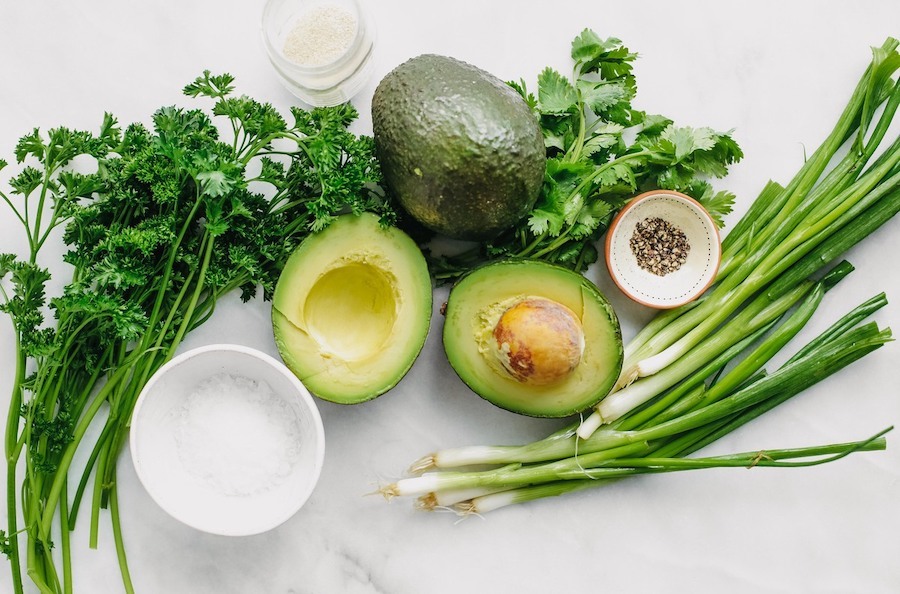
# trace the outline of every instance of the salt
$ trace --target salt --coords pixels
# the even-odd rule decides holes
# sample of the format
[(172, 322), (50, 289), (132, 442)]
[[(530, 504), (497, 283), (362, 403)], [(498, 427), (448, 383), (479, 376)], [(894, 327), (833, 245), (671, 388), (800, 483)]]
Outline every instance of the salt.
[(309, 8), (301, 14), (287, 36), (283, 49), (284, 57), (296, 64), (304, 66), (323, 66), (333, 63), (347, 51), (356, 36), (358, 24), (356, 16), (342, 7), (328, 3)]
[(177, 410), (175, 439), (179, 460), (185, 471), (207, 488), (228, 496), (247, 497), (273, 489), (284, 482), (300, 459), (301, 432), (296, 422), (297, 414), (291, 404), (265, 382), (222, 372), (202, 382), (186, 397)]

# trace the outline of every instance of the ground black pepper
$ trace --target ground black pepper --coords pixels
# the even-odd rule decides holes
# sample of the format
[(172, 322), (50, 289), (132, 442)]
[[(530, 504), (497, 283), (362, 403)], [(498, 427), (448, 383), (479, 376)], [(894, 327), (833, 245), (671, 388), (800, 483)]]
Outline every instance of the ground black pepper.
[(635, 256), (640, 267), (655, 275), (663, 276), (676, 271), (684, 264), (690, 251), (690, 245), (684, 232), (678, 227), (659, 217), (645, 219), (637, 223), (635, 230), (630, 240), (630, 247)]

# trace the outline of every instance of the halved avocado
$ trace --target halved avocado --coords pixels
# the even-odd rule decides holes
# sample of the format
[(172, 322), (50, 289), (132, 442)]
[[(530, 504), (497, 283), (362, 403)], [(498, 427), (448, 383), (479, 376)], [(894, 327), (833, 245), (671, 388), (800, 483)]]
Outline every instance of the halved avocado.
[(277, 284), (273, 300), (273, 325), (276, 344), (285, 363), (314, 394), (323, 399), (344, 404), (353, 404), (371, 399), (394, 387), (409, 370), (422, 348), (428, 332), (432, 308), (432, 287), (425, 259), (416, 244), (399, 229), (382, 226), (375, 215), (367, 213), (360, 215), (344, 214), (323, 231), (304, 240), (287, 261)]
[(450, 363), (458, 375), (474, 392), (495, 405), (520, 414), (541, 417), (565, 417), (587, 409), (605, 397), (619, 376), (623, 360), (623, 347), (619, 322), (610, 304), (593, 283), (578, 273), (553, 265), (537, 261), (507, 260), (482, 266), (462, 278), (451, 291), (447, 304), (443, 333), (443, 343)]

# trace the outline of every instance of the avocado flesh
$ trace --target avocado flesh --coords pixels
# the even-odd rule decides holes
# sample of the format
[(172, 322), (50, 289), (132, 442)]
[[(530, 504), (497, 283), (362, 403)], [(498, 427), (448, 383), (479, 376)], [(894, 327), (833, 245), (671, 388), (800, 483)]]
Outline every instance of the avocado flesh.
[(537, 119), (523, 99), (516, 91), (494, 76), (469, 64), (444, 56), (422, 55), (403, 63), (388, 74), (379, 84), (373, 96), (372, 109), (374, 140), (386, 183), (402, 205), (416, 220), (432, 230), (452, 238), (470, 240), (488, 239), (511, 227), (531, 210), (539, 194), (544, 175), (546, 155), (541, 131)]
[(277, 283), (273, 299), (273, 326), (276, 344), (284, 362), (313, 394), (336, 403), (351, 404), (372, 399), (396, 385), (410, 368), (421, 350), (428, 332), (432, 307), (432, 287), (425, 260), (420, 250), (410, 238), (396, 228), (382, 228), (376, 216), (367, 214), (339, 216), (327, 229), (306, 239), (289, 258)]
[[(525, 415), (540, 417), (564, 417), (586, 410), (606, 396), (618, 377), (622, 367), (623, 347), (618, 319), (607, 300), (588, 279), (567, 269), (540, 262), (528, 261), (502, 261), (481, 267), (468, 274), (452, 289), (447, 304), (443, 335), (444, 347), (451, 365), (462, 380), (481, 397), (502, 408)], [(488, 345), (495, 324), (505, 310), (514, 302), (527, 297), (540, 297), (554, 301), (569, 308), (580, 320), (584, 336), (584, 349), (581, 361), (570, 374), (556, 383), (548, 385), (533, 385), (517, 380), (504, 370)]]

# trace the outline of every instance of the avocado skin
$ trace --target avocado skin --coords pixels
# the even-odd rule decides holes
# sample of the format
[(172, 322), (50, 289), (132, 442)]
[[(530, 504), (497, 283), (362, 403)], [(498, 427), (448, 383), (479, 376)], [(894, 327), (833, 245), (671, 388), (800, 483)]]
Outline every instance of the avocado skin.
[(517, 92), (495, 76), (467, 63), (440, 55), (427, 54), (410, 59), (386, 75), (375, 90), (372, 103), (374, 141), (387, 186), (413, 218), (432, 230), (454, 239), (481, 240), (492, 238), (513, 225), (531, 210), (539, 194), (545, 170), (545, 151), (542, 134), (535, 115)]

